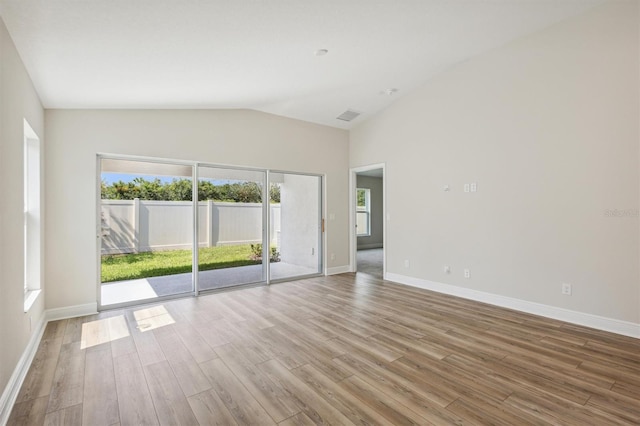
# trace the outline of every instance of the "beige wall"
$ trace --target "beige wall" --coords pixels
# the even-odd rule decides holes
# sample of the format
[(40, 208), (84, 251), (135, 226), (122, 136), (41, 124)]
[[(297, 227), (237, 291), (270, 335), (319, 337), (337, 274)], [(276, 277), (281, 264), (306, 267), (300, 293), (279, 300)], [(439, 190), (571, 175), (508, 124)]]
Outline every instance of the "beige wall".
[(45, 146), (43, 127), (44, 123), (42, 106), (3, 22), (0, 18), (0, 180), (3, 184), (0, 193), (0, 390), (4, 390), (31, 336), (30, 317), (35, 329), (42, 317), (44, 309), (44, 298), (42, 294), (29, 311), (24, 313), (23, 272), (24, 259), (23, 230), (23, 149), (24, 128), (23, 123), (26, 118)]
[[(36, 325), (47, 310), (96, 302), (96, 216), (95, 157), (97, 152), (161, 157), (326, 174), (326, 213), (335, 213), (335, 220), (327, 222), (329, 268), (340, 268), (348, 264), (348, 168), (385, 162), (387, 190), (387, 268), (393, 273), (640, 324), (639, 219), (639, 158), (638, 10), (636, 2), (614, 2), (473, 59), (443, 73), (351, 132), (350, 141), (345, 131), (247, 110), (200, 111), (54, 110), (46, 112), (47, 132), (42, 106), (5, 27), (0, 19), (0, 178), (2, 182), (0, 220), (0, 390), (5, 387)], [(24, 117), (42, 140), (45, 175), (45, 291), (29, 312), (23, 313), (22, 152)], [(478, 193), (463, 194), (463, 183), (478, 182)], [(573, 283), (573, 296), (560, 295), (561, 282)], [(630, 215), (618, 217), (605, 216), (605, 210), (631, 211)], [(462, 278), (462, 268), (471, 269), (471, 279)], [(452, 275), (442, 273), (444, 264), (452, 266)], [(417, 213), (422, 219), (417, 231), (413, 219)], [(453, 190), (441, 191), (445, 183)]]
[(370, 189), (371, 217), (371, 235), (366, 237), (357, 237), (357, 243), (358, 249), (367, 248), (378, 248), (383, 247), (383, 212), (384, 208), (383, 199), (383, 179), (378, 177), (364, 176), (357, 176), (357, 188), (366, 188)]
[(87, 304), (96, 301), (96, 156), (98, 152), (191, 160), (322, 174), (326, 174), (326, 212), (335, 214), (335, 220), (327, 222), (328, 253), (335, 253), (335, 261), (328, 260), (328, 268), (348, 265), (348, 158), (348, 135), (346, 131), (247, 110), (50, 110), (46, 114), (47, 160), (46, 202), (47, 206), (46, 222), (47, 252), (46, 272), (50, 286), (46, 301), (48, 309)]
[[(350, 133), (350, 163), (352, 167), (385, 162), (387, 191), (387, 268), (390, 273), (640, 324), (639, 243), (639, 217), (633, 212), (628, 217), (606, 217), (605, 210), (639, 209), (639, 84), (638, 7), (636, 2), (614, 2), (460, 64), (426, 83)], [(478, 183), (477, 193), (463, 193), (463, 183)], [(561, 295), (562, 282), (573, 284), (573, 296)], [(471, 279), (463, 278), (463, 268), (470, 268)], [(412, 219), (417, 213), (421, 218), (419, 230)], [(451, 265), (452, 274), (444, 274), (442, 265)], [(451, 186), (451, 192), (442, 191), (445, 183)], [(404, 259), (410, 260), (410, 268), (404, 268)]]

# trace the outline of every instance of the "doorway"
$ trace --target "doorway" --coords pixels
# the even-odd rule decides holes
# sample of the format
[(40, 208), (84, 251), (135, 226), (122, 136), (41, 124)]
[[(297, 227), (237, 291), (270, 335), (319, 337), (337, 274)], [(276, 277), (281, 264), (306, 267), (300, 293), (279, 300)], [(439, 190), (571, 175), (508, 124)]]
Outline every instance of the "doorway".
[(321, 275), (323, 268), (322, 196), (322, 176), (307, 174), (180, 161), (99, 154), (97, 159), (98, 189), (97, 203), (98, 247), (98, 307), (109, 309), (245, 285), (261, 285), (308, 276)]
[(193, 166), (179, 163), (138, 161), (108, 158), (100, 158), (99, 162), (100, 186), (99, 200), (100, 232), (99, 262), (100, 272), (100, 306), (118, 305), (129, 302), (193, 293), (194, 289), (192, 270), (193, 244), (193, 207), (191, 203)]
[(383, 279), (385, 274), (385, 224), (386, 220), (385, 197), (385, 172), (384, 163), (352, 169), (351, 174), (351, 208), (352, 212), (351, 259), (352, 271), (375, 278)]

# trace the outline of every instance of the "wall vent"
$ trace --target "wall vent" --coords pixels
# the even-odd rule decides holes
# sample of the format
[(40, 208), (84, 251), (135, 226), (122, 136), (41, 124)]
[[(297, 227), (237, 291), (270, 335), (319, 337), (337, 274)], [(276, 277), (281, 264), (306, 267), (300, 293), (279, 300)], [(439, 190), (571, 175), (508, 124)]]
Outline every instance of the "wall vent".
[(349, 109), (338, 116), (337, 119), (340, 120), (349, 122), (358, 117), (361, 113), (356, 111), (352, 110)]

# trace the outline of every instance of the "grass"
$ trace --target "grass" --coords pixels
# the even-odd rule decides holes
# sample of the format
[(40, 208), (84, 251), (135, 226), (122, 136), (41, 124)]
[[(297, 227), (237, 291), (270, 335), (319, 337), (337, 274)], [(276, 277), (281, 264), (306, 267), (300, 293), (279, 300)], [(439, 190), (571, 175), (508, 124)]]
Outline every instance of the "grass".
[[(171, 250), (173, 251), (149, 252), (133, 254), (107, 255), (102, 255), (101, 274), (102, 282), (109, 282), (144, 278), (192, 272), (192, 250)], [(199, 249), (199, 270), (202, 271), (232, 267), (260, 264), (260, 260), (251, 260), (252, 251), (250, 245), (235, 245), (233, 246), (224, 246)]]

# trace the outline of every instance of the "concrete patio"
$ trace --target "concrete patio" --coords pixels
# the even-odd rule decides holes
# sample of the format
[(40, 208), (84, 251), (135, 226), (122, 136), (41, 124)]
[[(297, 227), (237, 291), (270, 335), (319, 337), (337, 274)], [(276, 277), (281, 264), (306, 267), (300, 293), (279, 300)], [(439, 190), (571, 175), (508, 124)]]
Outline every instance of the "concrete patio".
[[(104, 306), (149, 299), (165, 296), (192, 292), (192, 272), (172, 275), (106, 283), (101, 285), (101, 305)], [(201, 291), (217, 289), (264, 281), (262, 275), (263, 265), (246, 266), (205, 271), (199, 272), (199, 286)], [(276, 280), (319, 273), (317, 270), (284, 262), (277, 262), (270, 265), (271, 280)]]

